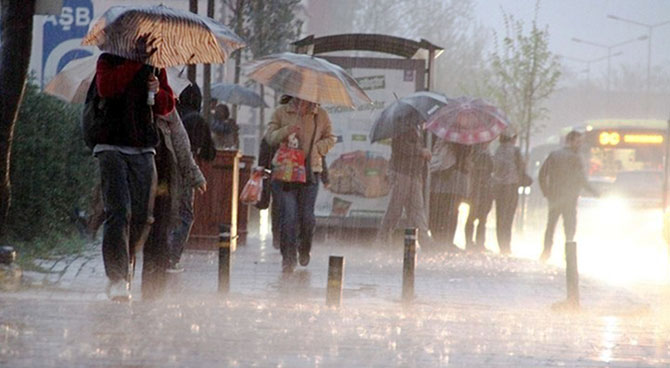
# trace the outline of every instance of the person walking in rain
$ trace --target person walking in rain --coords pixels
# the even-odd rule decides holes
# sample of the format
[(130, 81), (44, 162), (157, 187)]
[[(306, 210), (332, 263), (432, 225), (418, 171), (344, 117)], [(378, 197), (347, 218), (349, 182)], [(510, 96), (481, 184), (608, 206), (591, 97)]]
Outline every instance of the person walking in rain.
[(544, 261), (550, 259), (554, 233), (559, 216), (563, 218), (563, 222), (566, 242), (573, 242), (576, 231), (577, 203), (580, 193), (583, 188), (592, 192), (595, 196), (599, 195), (596, 190), (589, 185), (580, 153), (583, 137), (583, 133), (572, 131), (565, 136), (565, 145), (562, 149), (551, 152), (540, 168), (539, 175), (539, 182), (542, 193), (547, 198), (548, 206), (547, 224), (544, 236), (544, 248), (539, 260)]
[(265, 139), (270, 146), (277, 146), (291, 136), (295, 136), (298, 141), (298, 148), (305, 152), (305, 164), (307, 173), (311, 171), (314, 175), (307, 175), (307, 183), (283, 182), (274, 179), (271, 184), (273, 201), (278, 199), (280, 223), (280, 249), (282, 256), (282, 271), (288, 273), (294, 270), (298, 261), (301, 266), (308, 266), (310, 259), (310, 255), (315, 224), (314, 208), (319, 186), (319, 176), (323, 169), (321, 160), (335, 144), (336, 140), (332, 132), (332, 127), (330, 119), (326, 111), (315, 103), (294, 97), (285, 104), (278, 107), (273, 114), (265, 134)]
[(469, 187), (471, 164), (471, 146), (447, 142), (439, 139), (433, 148), (433, 154), (436, 163), (431, 163), (431, 196), (429, 226), (436, 242), (444, 244), (445, 250), (449, 252), (459, 253), (463, 250), (453, 243), (458, 222), (459, 208), (460, 204), (467, 200)]
[(377, 236), (377, 242), (388, 245), (392, 233), (401, 218), (404, 209), (406, 215), (411, 225), (419, 229), (421, 239), (430, 242), (431, 238), (428, 227), (424, 204), (424, 184), (427, 171), (427, 164), (431, 158), (431, 151), (425, 147), (422, 131), (419, 126), (413, 126), (410, 130), (392, 138), (391, 147), (390, 172), (392, 187), (389, 203)]
[[(182, 273), (184, 269), (181, 263), (181, 257), (194, 221), (193, 207), (195, 190), (206, 191), (206, 180), (192, 158), (196, 157), (207, 162), (214, 160), (216, 153), (209, 126), (200, 113), (202, 98), (200, 89), (195, 83), (184, 89), (180, 94), (176, 107), (183, 127), (187, 135), (185, 141), (182, 135), (171, 134), (174, 155), (169, 157), (176, 157), (178, 172), (177, 178), (169, 183), (180, 183), (174, 187), (172, 195), (179, 199), (178, 218), (171, 230), (168, 238), (169, 262), (167, 273)], [(170, 124), (172, 133), (178, 129), (174, 124)], [(179, 120), (179, 117), (166, 121)]]
[(496, 214), (496, 232), (499, 249), (501, 254), (507, 255), (511, 254), (511, 245), (512, 227), (518, 202), (518, 189), (520, 185), (525, 166), (521, 154), (520, 149), (515, 145), (517, 138), (516, 132), (509, 127), (499, 138), (500, 145), (497, 148), (493, 156), (493, 177)]
[[(136, 249), (141, 249), (149, 233), (153, 219), (154, 198), (157, 178), (154, 157), (159, 138), (152, 114), (165, 115), (174, 110), (175, 100), (164, 69), (159, 69), (156, 77), (152, 66), (106, 53), (102, 53), (97, 62), (95, 81), (99, 96), (106, 100), (107, 110), (104, 123), (93, 151), (99, 162), (105, 215), (102, 246), (105, 269), (109, 282), (107, 293), (111, 300), (126, 301), (131, 298), (129, 283), (132, 277)], [(144, 268), (161, 258), (159, 249), (144, 249)], [(138, 52), (150, 57), (146, 37), (138, 39)], [(155, 92), (154, 105), (148, 104), (148, 92)]]
[[(483, 252), (485, 248), (486, 224), (488, 215), (492, 207), (493, 197), (493, 187), (492, 183), (493, 163), (492, 157), (488, 149), (488, 143), (484, 143), (476, 147), (473, 156), (473, 164), (470, 193), (469, 198), (470, 210), (466, 221), (465, 228), (466, 250), (470, 251)], [(475, 227), (475, 220), (477, 223)]]

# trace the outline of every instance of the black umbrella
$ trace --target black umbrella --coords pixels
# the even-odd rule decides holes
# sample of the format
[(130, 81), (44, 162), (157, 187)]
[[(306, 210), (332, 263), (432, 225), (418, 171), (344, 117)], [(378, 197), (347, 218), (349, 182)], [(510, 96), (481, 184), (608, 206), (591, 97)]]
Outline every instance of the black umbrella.
[(217, 83), (212, 85), (211, 90), (211, 96), (220, 101), (224, 101), (231, 104), (238, 105), (244, 105), (254, 107), (268, 107), (260, 95), (254, 91), (250, 89), (237, 84)]
[(370, 139), (372, 143), (381, 140), (394, 137), (407, 131), (414, 126), (420, 125), (428, 120), (431, 116), (434, 113), (447, 103), (447, 97), (439, 93), (422, 91), (411, 94), (396, 101), (383, 110), (376, 119), (370, 132)]

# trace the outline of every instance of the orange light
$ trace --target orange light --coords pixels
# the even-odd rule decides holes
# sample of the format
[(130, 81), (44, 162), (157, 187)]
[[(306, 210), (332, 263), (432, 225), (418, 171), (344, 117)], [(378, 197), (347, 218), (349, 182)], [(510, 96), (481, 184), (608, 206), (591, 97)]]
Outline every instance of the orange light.
[(663, 135), (653, 134), (624, 134), (624, 142), (634, 144), (659, 144), (663, 143), (664, 139)]
[(620, 134), (617, 132), (602, 132), (599, 136), (599, 141), (600, 145), (617, 145), (620, 143), (621, 139)]

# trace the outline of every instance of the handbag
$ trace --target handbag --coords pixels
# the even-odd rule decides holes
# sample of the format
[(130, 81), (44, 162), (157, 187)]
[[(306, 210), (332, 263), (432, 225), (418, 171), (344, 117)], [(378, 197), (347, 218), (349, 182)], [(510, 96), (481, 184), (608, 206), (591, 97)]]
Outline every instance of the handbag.
[(289, 138), (289, 143), (282, 143), (277, 150), (273, 158), (272, 163), (273, 167), (272, 172), (272, 179), (279, 181), (293, 183), (306, 183), (305, 156), (304, 152), (297, 147), (297, 143), (292, 143), (293, 140), (298, 141), (293, 133)]
[(260, 201), (263, 187), (263, 170), (257, 170), (253, 172), (250, 178), (244, 186), (241, 192), (240, 197), (240, 202), (244, 204), (251, 205), (255, 204)]

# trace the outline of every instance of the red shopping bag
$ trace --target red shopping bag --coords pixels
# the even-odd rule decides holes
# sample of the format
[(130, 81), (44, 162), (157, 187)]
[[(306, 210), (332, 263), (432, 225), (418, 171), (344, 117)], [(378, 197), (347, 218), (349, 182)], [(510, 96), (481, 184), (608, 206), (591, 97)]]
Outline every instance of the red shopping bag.
[(278, 149), (273, 159), (272, 179), (287, 182), (306, 183), (305, 159), (305, 155), (303, 151), (297, 148), (291, 148), (284, 144), (282, 144)]
[(256, 204), (261, 198), (263, 183), (263, 170), (258, 170), (253, 172), (250, 178), (244, 186), (240, 195), (240, 201), (242, 204), (251, 205)]

